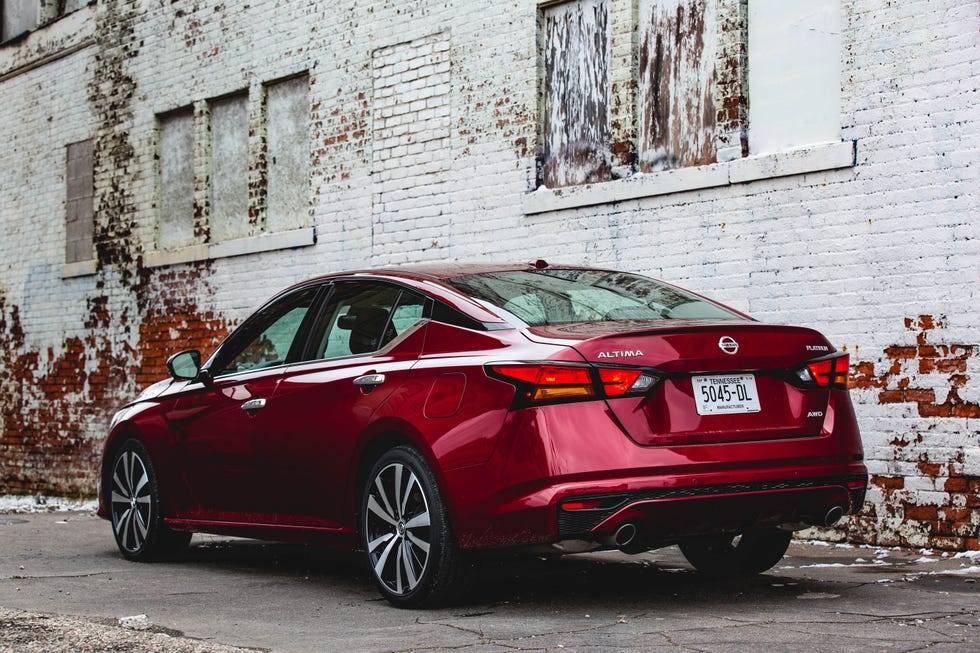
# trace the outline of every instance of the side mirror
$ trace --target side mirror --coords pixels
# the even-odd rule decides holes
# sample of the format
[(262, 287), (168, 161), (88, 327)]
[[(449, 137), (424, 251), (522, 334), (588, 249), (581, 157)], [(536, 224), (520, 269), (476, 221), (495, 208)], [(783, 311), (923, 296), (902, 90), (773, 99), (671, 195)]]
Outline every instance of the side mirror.
[(197, 350), (185, 350), (172, 355), (167, 361), (167, 368), (170, 375), (176, 380), (196, 380), (200, 373), (201, 356)]

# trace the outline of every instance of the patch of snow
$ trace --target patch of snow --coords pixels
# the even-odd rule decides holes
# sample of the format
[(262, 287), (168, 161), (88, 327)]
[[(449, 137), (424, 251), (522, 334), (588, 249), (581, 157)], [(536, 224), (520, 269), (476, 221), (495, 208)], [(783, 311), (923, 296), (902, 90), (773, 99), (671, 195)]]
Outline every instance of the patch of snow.
[[(894, 564), (881, 560), (876, 560), (870, 563), (859, 563), (856, 559), (855, 563), (817, 563), (804, 565), (800, 565), (795, 568), (802, 569), (807, 568), (842, 568), (847, 567), (851, 568), (856, 567), (869, 567), (894, 566)], [(784, 568), (793, 568), (795, 567), (790, 566)]]
[(818, 592), (808, 592), (803, 594), (796, 597), (798, 599), (810, 600), (814, 600), (835, 599), (841, 596), (837, 594)]
[(976, 574), (980, 575), (980, 566), (972, 566), (949, 570), (943, 570), (924, 572), (929, 575), (959, 575)]
[(99, 506), (97, 500), (87, 500), (69, 499), (58, 497), (47, 497), (40, 495), (33, 496), (17, 495), (0, 495), (0, 513), (18, 513), (71, 512), (95, 512)]

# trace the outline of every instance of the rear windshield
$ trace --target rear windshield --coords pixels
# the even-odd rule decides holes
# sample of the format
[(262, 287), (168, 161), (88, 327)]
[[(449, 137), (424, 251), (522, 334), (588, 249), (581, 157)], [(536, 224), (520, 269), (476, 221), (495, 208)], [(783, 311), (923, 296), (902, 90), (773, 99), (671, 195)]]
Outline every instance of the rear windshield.
[(618, 272), (572, 269), (547, 269), (531, 271), (506, 271), (462, 276), (449, 279), (450, 284), (464, 293), (510, 312), (531, 326), (578, 323), (582, 322), (677, 319), (744, 319), (737, 314), (678, 289), (638, 275)]

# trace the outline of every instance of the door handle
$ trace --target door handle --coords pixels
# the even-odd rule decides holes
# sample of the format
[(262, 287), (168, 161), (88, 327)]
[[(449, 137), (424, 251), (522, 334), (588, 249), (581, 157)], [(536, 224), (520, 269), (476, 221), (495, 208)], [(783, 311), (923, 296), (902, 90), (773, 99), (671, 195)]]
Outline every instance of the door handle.
[(240, 406), (241, 410), (249, 412), (256, 411), (260, 409), (265, 407), (266, 403), (266, 399), (262, 398), (257, 398), (245, 402)]
[(353, 382), (355, 386), (364, 387), (372, 387), (380, 385), (385, 382), (385, 375), (374, 373), (372, 374), (368, 374), (355, 378)]

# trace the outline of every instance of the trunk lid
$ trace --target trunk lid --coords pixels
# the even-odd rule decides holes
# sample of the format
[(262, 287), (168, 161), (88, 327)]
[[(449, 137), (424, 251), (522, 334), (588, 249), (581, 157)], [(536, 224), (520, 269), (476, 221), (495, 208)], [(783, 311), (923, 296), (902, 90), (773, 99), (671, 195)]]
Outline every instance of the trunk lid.
[(528, 337), (539, 342), (561, 343), (574, 348), (585, 359), (597, 365), (655, 368), (663, 379), (645, 395), (606, 399), (608, 405), (628, 435), (641, 445), (699, 444), (819, 436), (828, 406), (829, 389), (803, 387), (791, 381), (792, 374), (806, 361), (835, 351), (822, 334), (810, 329), (735, 320), (673, 320), (639, 322), (599, 322), (529, 328)]

